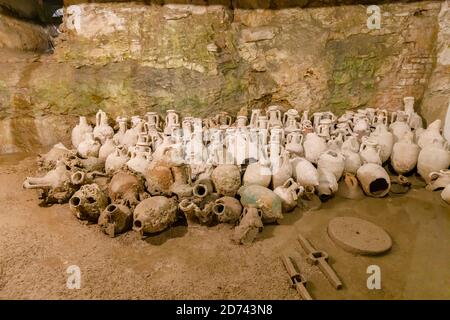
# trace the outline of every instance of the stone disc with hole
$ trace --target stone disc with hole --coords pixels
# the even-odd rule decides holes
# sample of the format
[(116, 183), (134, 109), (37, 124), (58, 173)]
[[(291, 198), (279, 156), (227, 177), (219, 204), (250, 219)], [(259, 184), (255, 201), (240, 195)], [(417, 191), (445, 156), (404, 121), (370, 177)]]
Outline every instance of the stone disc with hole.
[(329, 222), (327, 230), (330, 237), (336, 244), (345, 250), (352, 253), (364, 255), (376, 255), (381, 254), (389, 250), (392, 246), (392, 240), (388, 233), (380, 227), (368, 221), (362, 219), (351, 217), (338, 217), (333, 219)]

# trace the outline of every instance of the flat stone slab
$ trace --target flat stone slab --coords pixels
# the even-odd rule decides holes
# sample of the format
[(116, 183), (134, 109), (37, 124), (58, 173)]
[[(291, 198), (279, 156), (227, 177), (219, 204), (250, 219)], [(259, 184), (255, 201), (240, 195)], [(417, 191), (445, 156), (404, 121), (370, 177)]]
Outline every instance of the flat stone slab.
[(392, 246), (392, 240), (388, 233), (380, 227), (368, 221), (359, 218), (351, 217), (338, 217), (333, 219), (329, 222), (327, 230), (330, 237), (338, 246), (349, 252), (362, 255), (377, 255), (388, 251)]

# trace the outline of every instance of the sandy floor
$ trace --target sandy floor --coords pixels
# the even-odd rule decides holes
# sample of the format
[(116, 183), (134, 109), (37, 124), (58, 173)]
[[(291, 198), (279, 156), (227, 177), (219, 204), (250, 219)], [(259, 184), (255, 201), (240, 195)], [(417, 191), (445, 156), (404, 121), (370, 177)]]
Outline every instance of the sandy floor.
[[(249, 247), (236, 246), (229, 241), (231, 227), (221, 225), (211, 228), (178, 226), (144, 241), (133, 231), (113, 239), (104, 235), (96, 225), (86, 226), (71, 215), (67, 205), (56, 205), (49, 208), (39, 207), (35, 192), (22, 190), (21, 185), (25, 176), (35, 174), (34, 157), (9, 156), (0, 158), (0, 299), (256, 299), (299, 299), (296, 291), (290, 288), (287, 275), (279, 258), (281, 252), (294, 256), (309, 281), (308, 287), (312, 295), (317, 299), (450, 299), (450, 207), (444, 204), (439, 195), (422, 189), (413, 189), (406, 195), (377, 199), (368, 198), (358, 201), (345, 200), (336, 198), (325, 203), (319, 211), (303, 213), (298, 210), (286, 216), (280, 225), (266, 226), (258, 241)], [(362, 217), (386, 229), (393, 239), (394, 244), (391, 252), (379, 257), (365, 257), (352, 255), (337, 247), (326, 235), (327, 223), (332, 217), (344, 215)], [(331, 263), (343, 281), (344, 289), (335, 291), (319, 271), (305, 263), (304, 254), (295, 240), (298, 231), (309, 238), (317, 248), (327, 251), (331, 257)], [(381, 290), (369, 290), (366, 286), (367, 277), (366, 268), (373, 263), (381, 267)], [(82, 273), (81, 290), (66, 289), (67, 268), (71, 265), (78, 265)]]

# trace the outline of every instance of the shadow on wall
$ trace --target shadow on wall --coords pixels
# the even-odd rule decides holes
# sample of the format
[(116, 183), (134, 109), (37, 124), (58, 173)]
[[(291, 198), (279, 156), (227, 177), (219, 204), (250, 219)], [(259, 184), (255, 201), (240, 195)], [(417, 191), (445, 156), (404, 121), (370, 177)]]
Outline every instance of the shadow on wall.
[(42, 24), (52, 24), (56, 22), (53, 16), (56, 10), (63, 7), (63, 0), (0, 0), (0, 12), (15, 17), (27, 20), (32, 20), (35, 22)]
[[(230, 8), (251, 9), (279, 9), (295, 7), (323, 7), (330, 6), (353, 5), (361, 4), (362, 5), (370, 5), (396, 3), (423, 2), (432, 0), (426, 0), (420, 1), (414, 0), (383, 0), (137, 0), (136, 2), (142, 2), (146, 4), (162, 5), (167, 4), (205, 5), (224, 5)], [(131, 2), (133, 1), (121, 0), (64, 0), (64, 4), (65, 6), (84, 3), (95, 3), (118, 2)]]

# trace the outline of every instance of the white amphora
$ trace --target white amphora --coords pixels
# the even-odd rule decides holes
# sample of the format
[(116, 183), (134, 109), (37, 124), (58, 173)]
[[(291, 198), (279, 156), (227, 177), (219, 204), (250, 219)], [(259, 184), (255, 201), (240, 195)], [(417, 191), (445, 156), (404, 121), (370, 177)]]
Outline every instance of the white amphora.
[(112, 138), (108, 138), (102, 146), (100, 147), (98, 155), (98, 158), (104, 161), (106, 160), (106, 159), (109, 155), (110, 154), (115, 151), (115, 147), (116, 145), (113, 140)]
[(92, 133), (85, 133), (84, 139), (78, 146), (77, 151), (79, 155), (83, 158), (94, 157), (98, 157), (100, 146), (101, 148), (101, 144), (99, 140), (99, 139), (94, 138), (94, 134)]
[(281, 151), (281, 155), (277, 158), (276, 162), (272, 162), (272, 187), (275, 188), (281, 185), (288, 179), (292, 177), (293, 173), (293, 171), (289, 156), (287, 152), (283, 151)]
[(370, 138), (365, 138), (361, 144), (360, 149), (360, 156), (363, 163), (364, 164), (369, 163), (373, 163), (381, 166), (382, 163), (380, 155), (380, 148), (377, 142)]
[(221, 126), (225, 126), (229, 127), (232, 123), (232, 117), (227, 113), (229, 112), (221, 111), (223, 112), (220, 112), (216, 115), (215, 120), (216, 124), (220, 127)]
[(358, 115), (355, 115), (354, 120), (353, 132), (358, 138), (360, 140), (365, 136), (369, 135), (370, 129), (370, 125), (369, 120), (367, 117), (360, 114), (356, 114)]
[(272, 174), (270, 166), (270, 162), (265, 162), (260, 160), (257, 162), (255, 162), (248, 165), (246, 170), (243, 176), (243, 185), (259, 185), (268, 188), (271, 182)]
[(415, 168), (417, 163), (420, 150), (419, 146), (413, 142), (413, 133), (411, 132), (404, 135), (403, 138), (394, 144), (392, 153), (391, 158), (391, 163), (396, 173), (402, 175), (409, 172)]
[(375, 128), (375, 130), (371, 133), (370, 138), (377, 142), (380, 148), (380, 156), (382, 163), (386, 162), (389, 158), (391, 156), (392, 150), (394, 143), (394, 137), (392, 133), (388, 131), (386, 125), (382, 123), (378, 123)]
[(298, 184), (304, 187), (318, 187), (319, 183), (319, 175), (317, 170), (311, 162), (304, 158), (297, 157), (291, 160), (291, 164), (293, 169), (293, 174), (295, 179)]
[(260, 150), (259, 151), (260, 146), (259, 141), (259, 136), (258, 129), (254, 128), (251, 128), (250, 130), (248, 143), (249, 141), (248, 153), (249, 151), (248, 158), (250, 159), (259, 160)]
[(443, 143), (437, 140), (422, 148), (419, 154), (417, 166), (418, 172), (428, 184), (430, 180), (430, 173), (446, 169), (450, 166), (450, 153), (447, 141)]
[(83, 142), (86, 133), (92, 133), (93, 129), (92, 128), (87, 122), (87, 121), (86, 117), (80, 115), (79, 120), (79, 124), (78, 124), (72, 129), (71, 137), (72, 144), (76, 149), (82, 140)]
[(441, 123), (442, 123), (440, 119), (438, 119), (429, 124), (428, 126), (420, 135), (418, 138), (417, 142), (420, 148), (424, 148), (428, 145), (435, 142), (442, 143), (446, 142), (445, 141), (440, 132), (441, 128)]
[(399, 112), (393, 112), (391, 116), (391, 123), (389, 127), (389, 131), (394, 135), (394, 142), (396, 142), (400, 140), (404, 135), (411, 131), (411, 128), (408, 123), (409, 121), (409, 115), (402, 111), (397, 111)]
[(328, 148), (325, 140), (317, 135), (316, 133), (308, 133), (305, 138), (303, 145), (306, 160), (310, 161), (312, 163), (316, 164), (319, 158), (320, 154), (327, 150)]
[(235, 143), (236, 147), (235, 154), (235, 164), (237, 165), (241, 165), (245, 163), (246, 159), (248, 159), (249, 151), (249, 135), (247, 130), (240, 129), (236, 129), (235, 134)]
[(101, 110), (99, 110), (96, 115), (96, 125), (93, 131), (94, 137), (94, 138), (98, 138), (102, 144), (106, 141), (107, 138), (112, 138), (114, 135), (114, 131), (111, 126), (108, 125), (108, 118), (106, 114), (106, 113)]
[(318, 162), (317, 169), (325, 169), (329, 171), (335, 175), (337, 181), (339, 180), (343, 173), (345, 166), (345, 157), (339, 152), (335, 150), (328, 150), (320, 155)]
[(282, 208), (284, 214), (291, 211), (297, 206), (297, 202), (298, 198), (303, 192), (304, 188), (296, 183), (294, 179), (288, 178), (282, 185), (275, 188), (274, 193), (278, 195), (281, 199), (282, 203)]
[(146, 151), (145, 148), (140, 148), (142, 149), (137, 149), (129, 153), (130, 159), (126, 163), (128, 167), (132, 170), (141, 174), (144, 174), (146, 170), (150, 167), (152, 158), (150, 153), (150, 149), (149, 147)]
[(301, 157), (304, 153), (303, 146), (303, 136), (300, 129), (296, 129), (289, 133), (286, 137), (286, 141), (285, 150), (292, 154), (292, 155)]
[(167, 110), (167, 113), (165, 119), (165, 123), (164, 134), (169, 135), (172, 133), (173, 127), (175, 124), (179, 124), (179, 116), (176, 112), (175, 110)]
[(274, 105), (270, 106), (269, 105), (267, 112), (266, 111), (269, 121), (269, 126), (270, 128), (279, 126), (280, 127), (283, 125), (282, 120), (281, 112), (278, 106)]
[(119, 127), (118, 131), (113, 137), (113, 141), (117, 144), (123, 144), (123, 137), (124, 137), (127, 130), (127, 118), (125, 117), (117, 117), (116, 119), (116, 123), (117, 121)]
[(144, 128), (145, 122), (140, 119), (133, 122), (131, 123), (134, 123), (132, 128), (128, 129), (125, 133), (122, 139), (122, 144), (128, 147), (132, 147), (132, 146), (136, 145), (137, 142), (139, 137), (139, 134), (144, 132)]
[(261, 110), (259, 109), (253, 109), (251, 113), (251, 116), (249, 126), (252, 128), (258, 128), (258, 120), (261, 115)]
[(411, 96), (407, 97), (403, 97), (404, 106), (404, 111), (409, 117), (408, 123), (410, 127), (414, 130), (416, 130), (423, 127), (423, 123), (422, 119), (414, 110), (414, 106), (415, 98)]
[(284, 115), (283, 117), (284, 131), (288, 134), (296, 130), (300, 129), (300, 123), (298, 122), (299, 114), (297, 110), (293, 109), (289, 109)]
[(153, 127), (157, 129), (158, 130), (160, 130), (160, 118), (157, 112), (147, 112), (145, 116), (147, 124), (149, 127)]
[(127, 155), (128, 153), (125, 147), (120, 145), (121, 146), (116, 146), (116, 148), (114, 152), (109, 155), (106, 159), (105, 164), (105, 171), (107, 174), (111, 174), (120, 169), (129, 159)]
[(372, 121), (372, 126), (376, 126), (375, 127), (380, 124), (388, 125), (388, 119), (389, 121), (388, 115), (388, 111), (384, 109), (378, 109), (375, 111), (375, 115)]
[(235, 124), (236, 124), (236, 128), (243, 129), (247, 127), (247, 120), (248, 122), (247, 116), (242, 115), (238, 115), (240, 116), (237, 116)]

